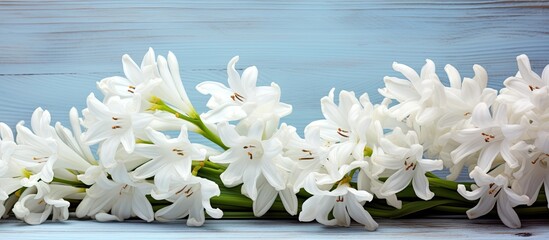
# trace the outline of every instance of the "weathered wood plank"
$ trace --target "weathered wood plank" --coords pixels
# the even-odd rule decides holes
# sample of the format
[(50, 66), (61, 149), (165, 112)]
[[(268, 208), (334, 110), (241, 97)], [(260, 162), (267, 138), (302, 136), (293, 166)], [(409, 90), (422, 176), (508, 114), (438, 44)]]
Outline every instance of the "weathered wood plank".
[(60, 239), (114, 239), (118, 238), (129, 239), (174, 239), (191, 238), (195, 239), (214, 238), (255, 238), (260, 237), (266, 239), (276, 238), (347, 239), (380, 239), (384, 238), (397, 239), (440, 239), (446, 236), (456, 239), (515, 239), (523, 237), (530, 237), (534, 239), (545, 239), (549, 237), (548, 220), (523, 220), (523, 229), (510, 229), (501, 224), (499, 220), (487, 219), (477, 220), (455, 219), (400, 219), (396, 220), (386, 219), (378, 220), (380, 226), (378, 230), (374, 232), (366, 231), (362, 226), (354, 225), (348, 228), (332, 227), (326, 227), (316, 223), (301, 223), (294, 220), (263, 220), (208, 220), (203, 227), (187, 227), (184, 222), (162, 223), (145, 223), (141, 221), (134, 221), (101, 223), (93, 221), (69, 221), (61, 223), (47, 223), (36, 226), (30, 226), (14, 221), (3, 222), (0, 226), (0, 234), (3, 239), (9, 239), (13, 240), (22, 239), (26, 240), (51, 238)]
[(153, 2), (125, 1), (27, 1), (0, 1), (0, 102), (0, 119), (12, 125), (22, 119), (28, 119), (32, 110), (38, 106), (48, 107), (54, 114), (54, 119), (66, 121), (66, 110), (73, 105), (82, 109), (86, 93), (92, 90), (95, 82), (106, 76), (121, 74), (120, 56), (127, 52), (139, 59), (150, 45), (164, 55), (169, 49), (179, 55), (184, 78), (192, 96), (200, 107), (206, 99), (191, 89), (201, 80), (225, 80), (224, 67), (232, 55), (241, 54), (240, 68), (254, 64), (259, 67), (262, 84), (278, 81), (283, 90), (283, 100), (294, 105), (296, 114), (286, 120), (301, 130), (307, 122), (320, 117), (318, 100), (333, 87), (369, 93), (375, 101), (381, 100), (375, 89), (382, 87), (382, 76), (395, 74), (391, 69), (391, 62), (398, 61), (419, 68), (427, 57), (437, 61), (440, 73), (445, 63), (455, 64), (466, 76), (471, 74), (471, 66), (475, 63), (483, 63), (492, 77), (490, 85), (499, 88), (503, 79), (516, 71), (514, 56), (523, 53), (529, 54), (539, 72), (549, 60), (549, 35), (546, 27), (549, 22), (549, 3), (544, 1), (492, 1), (444, 3), (433, 1), (402, 2), (394, 1), (365, 2), (361, 1), (287, 1), (271, 3), (260, 1), (220, 1), (196, 3), (191, 1), (157, 1)]
[[(0, 2), (0, 120), (13, 126), (20, 120), (28, 121), (34, 108), (41, 106), (51, 111), (55, 121), (67, 122), (67, 111), (72, 105), (82, 110), (88, 92), (95, 91), (95, 82), (105, 77), (122, 74), (120, 59), (122, 54), (129, 53), (138, 60), (150, 45), (163, 55), (170, 49), (179, 56), (183, 78), (195, 105), (201, 109), (207, 98), (192, 89), (198, 83), (205, 80), (225, 81), (225, 63), (234, 55), (241, 55), (240, 68), (255, 64), (260, 69), (260, 84), (279, 83), (283, 91), (282, 100), (294, 105), (294, 114), (285, 120), (301, 131), (308, 122), (320, 118), (319, 99), (332, 88), (353, 90), (359, 94), (366, 92), (378, 103), (381, 98), (376, 89), (382, 86), (383, 75), (395, 75), (390, 66), (393, 61), (405, 63), (419, 69), (427, 57), (434, 60), (442, 76), (444, 64), (453, 64), (466, 76), (471, 76), (474, 63), (482, 64), (490, 74), (490, 86), (500, 88), (504, 79), (516, 72), (515, 56), (525, 52), (530, 56), (535, 70), (540, 72), (549, 61), (549, 1), (499, 1), (495, 0), (447, 2), (429, 1), (332, 1), (328, 0), (267, 2), (250, 0), (197, 2), (164, 0), (160, 1), (57, 1), (20, 0)], [(322, 238), (344, 237), (377, 238), (385, 236), (396, 238), (440, 238), (442, 234), (476, 239), (512, 237), (521, 232), (531, 232), (536, 237), (547, 235), (547, 221), (525, 221), (526, 228), (519, 230), (507, 229), (496, 220), (481, 220), (477, 221), (420, 219), (416, 220), (380, 220), (381, 229), (373, 233), (365, 232), (360, 228), (326, 228), (316, 224), (296, 224), (290, 221), (209, 221), (205, 228), (188, 228), (180, 224), (97, 223), (76, 221), (32, 227), (13, 222), (0, 224), (1, 237), (7, 239), (44, 239), (44, 233), (55, 233), (57, 238), (131, 236), (135, 238), (157, 238), (159, 233), (168, 238), (193, 237), (193, 232), (204, 236), (251, 237), (265, 233), (265, 237), (301, 237), (296, 232)]]

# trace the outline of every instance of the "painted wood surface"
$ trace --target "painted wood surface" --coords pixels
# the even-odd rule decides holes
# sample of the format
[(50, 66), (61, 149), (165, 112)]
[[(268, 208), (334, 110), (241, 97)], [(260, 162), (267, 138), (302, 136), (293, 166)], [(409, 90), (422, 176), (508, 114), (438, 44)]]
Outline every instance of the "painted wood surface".
[(83, 109), (88, 92), (95, 90), (95, 83), (105, 77), (122, 74), (121, 55), (128, 53), (139, 61), (149, 46), (164, 56), (170, 49), (179, 57), (183, 79), (196, 106), (203, 110), (207, 97), (200, 95), (193, 89), (199, 82), (207, 80), (226, 81), (226, 64), (233, 55), (241, 55), (240, 68), (256, 64), (260, 73), (259, 84), (279, 83), (283, 92), (282, 100), (294, 106), (294, 113), (285, 120), (300, 130), (310, 121), (321, 118), (319, 99), (332, 88), (352, 90), (359, 94), (368, 92), (375, 103), (382, 100), (376, 89), (383, 86), (382, 78), (386, 75), (397, 75), (391, 68), (392, 61), (398, 61), (419, 69), (427, 58), (433, 59), (442, 78), (444, 64), (452, 64), (461, 70), (463, 76), (472, 76), (472, 64), (481, 64), (489, 71), (491, 87), (500, 88), (504, 79), (517, 71), (515, 57), (524, 52), (532, 59), (534, 69), (540, 72), (549, 61), (549, 1), (464, 1), (440, 3), (436, 1), (332, 1), (324, 0), (302, 1), (171, 1), (0, 1), (0, 119), (12, 126), (20, 120), (28, 120), (33, 109), (39, 106), (49, 109), (55, 119), (66, 123), (68, 110), (73, 106)]
[[(281, 1), (227, 0), (207, 1), (111, 1), (60, 1), (2, 0), (0, 6), (0, 120), (13, 126), (20, 120), (28, 121), (33, 110), (40, 106), (52, 112), (54, 121), (67, 122), (67, 113), (71, 106), (85, 108), (85, 97), (95, 89), (95, 83), (105, 77), (122, 74), (121, 55), (127, 52), (138, 61), (150, 46), (164, 56), (170, 49), (179, 57), (182, 76), (195, 106), (202, 110), (207, 98), (193, 90), (195, 85), (204, 80), (226, 81), (225, 65), (233, 55), (241, 55), (240, 69), (255, 64), (260, 70), (260, 84), (279, 83), (283, 92), (282, 100), (294, 106), (294, 113), (285, 120), (301, 131), (308, 122), (321, 118), (319, 99), (332, 88), (352, 90), (359, 94), (368, 92), (375, 103), (382, 99), (377, 92), (385, 75), (397, 75), (390, 67), (394, 60), (419, 69), (427, 57), (437, 62), (437, 69), (444, 80), (443, 67), (448, 63), (457, 67), (464, 76), (472, 76), (472, 64), (482, 64), (489, 72), (491, 87), (500, 88), (504, 79), (516, 73), (515, 56), (524, 53), (528, 54), (536, 71), (540, 72), (549, 61), (549, 1), (498, 1), (494, 0), (446, 2), (432, 1), (334, 1), (323, 0)], [(102, 224), (90, 221), (74, 221), (33, 226), (12, 222), (0, 224), (0, 239), (43, 239), (53, 235), (57, 239), (131, 237), (135, 239), (153, 238), (218, 237), (263, 237), (374, 238), (439, 238), (446, 236), (475, 239), (517, 237), (523, 232), (532, 233), (532, 237), (548, 237), (547, 221), (525, 220), (525, 228), (518, 230), (507, 229), (496, 220), (414, 219), (410, 220), (380, 220), (381, 228), (376, 233), (365, 232), (358, 225), (351, 228), (326, 228), (316, 224), (298, 224), (292, 221), (247, 220), (209, 221), (204, 228), (187, 228), (181, 223), (167, 224), (116, 223)]]
[(16, 240), (23, 239), (28, 240), (59, 239), (130, 239), (134, 240), (149, 239), (204, 239), (213, 238), (236, 239), (249, 238), (256, 239), (260, 237), (264, 239), (280, 238), (289, 239), (300, 239), (304, 238), (317, 239), (439, 239), (447, 237), (454, 239), (547, 239), (549, 235), (549, 220), (524, 220), (522, 229), (510, 229), (500, 224), (499, 220), (488, 219), (480, 220), (452, 219), (403, 219), (397, 220), (385, 219), (379, 220), (380, 228), (373, 232), (366, 231), (362, 226), (356, 225), (346, 228), (326, 227), (316, 223), (300, 223), (294, 220), (208, 220), (203, 227), (187, 227), (183, 222), (163, 223), (146, 223), (139, 221), (101, 223), (93, 221), (70, 221), (62, 223), (48, 223), (36, 226), (25, 225), (18, 222), (5, 222), (0, 225), (0, 236), (4, 239)]

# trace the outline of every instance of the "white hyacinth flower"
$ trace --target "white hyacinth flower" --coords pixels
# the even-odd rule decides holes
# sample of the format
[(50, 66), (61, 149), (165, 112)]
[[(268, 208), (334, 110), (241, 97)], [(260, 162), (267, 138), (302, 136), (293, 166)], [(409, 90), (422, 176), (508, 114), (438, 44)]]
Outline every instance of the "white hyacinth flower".
[(328, 95), (321, 99), (321, 110), (325, 119), (313, 121), (305, 128), (306, 133), (309, 128), (319, 128), (320, 130), (321, 138), (327, 141), (334, 142), (345, 142), (350, 138), (350, 134), (358, 134), (354, 132), (350, 132), (352, 123), (349, 119), (351, 108), (355, 105), (360, 104), (359, 100), (355, 96), (354, 92), (342, 91), (339, 94), (339, 101), (337, 105), (334, 100), (334, 93), (335, 89), (331, 89)]
[(169, 186), (170, 190), (165, 193), (158, 193), (154, 190), (151, 195), (156, 199), (165, 199), (173, 203), (172, 204), (159, 210), (155, 214), (155, 219), (159, 221), (170, 221), (186, 217), (188, 216), (187, 223), (188, 226), (199, 226), (203, 225), (205, 218), (204, 210), (210, 216), (217, 219), (223, 217), (223, 212), (217, 208), (213, 209), (209, 201), (212, 197), (220, 195), (220, 190), (217, 184), (207, 179), (193, 176), (191, 176), (188, 180), (172, 181)]
[(4, 123), (0, 122), (0, 219), (5, 213), (4, 201), (7, 201), (11, 194), (23, 187), (21, 184), (21, 180), (23, 172), (23, 167), (17, 164), (12, 160), (11, 156), (16, 146), (16, 145), (12, 130)]
[(324, 172), (335, 178), (337, 175), (337, 165), (331, 161), (328, 161), (329, 148), (322, 142), (320, 135), (320, 127), (309, 127), (305, 132), (305, 138), (302, 139), (294, 132), (286, 139), (281, 140), (286, 143), (284, 156), (291, 159), (296, 163), (292, 171), (290, 171), (290, 178), (293, 183), (293, 191), (297, 193), (300, 189), (304, 187), (305, 181), (309, 174), (315, 172)]
[[(208, 81), (201, 83), (196, 87), (199, 92), (203, 94), (209, 94), (211, 97), (206, 106), (211, 110), (201, 116), (206, 121), (212, 123), (226, 122), (231, 121), (240, 120), (251, 115), (256, 111), (260, 111), (263, 115), (267, 114), (278, 119), (291, 113), (292, 108), (290, 105), (279, 102), (280, 94), (279, 86), (273, 83), (269, 86), (256, 86), (258, 74), (257, 68), (253, 66), (245, 69), (241, 77), (234, 67), (240, 57), (236, 56), (230, 60), (227, 66), (228, 81), (229, 87), (217, 82)], [(272, 118), (268, 117), (263, 116), (263, 118)]]
[(110, 98), (116, 96), (122, 99), (133, 99), (137, 94), (140, 98), (143, 95), (148, 96), (150, 95), (150, 91), (162, 81), (156, 65), (154, 50), (151, 47), (144, 57), (140, 67), (133, 61), (129, 55), (125, 54), (122, 58), (123, 70), (126, 77), (115, 76), (106, 78), (97, 83), (98, 88), (101, 90), (105, 97), (104, 101), (106, 102)]
[[(12, 161), (11, 156), (16, 147), (15, 139), (14, 138), (13, 133), (9, 127), (4, 123), (0, 121), (0, 177), (9, 174), (9, 168)], [(0, 191), (0, 200), (3, 195)]]
[[(542, 151), (544, 149), (539, 146), (526, 144), (525, 142), (521, 142), (513, 147), (512, 151), (522, 162), (520, 169), (516, 171), (513, 175), (516, 179), (513, 183), (513, 188), (517, 193), (524, 194), (530, 198), (528, 205), (532, 205), (537, 200), (539, 192), (543, 185), (545, 192), (549, 192), (549, 170), (548, 166), (549, 160), (549, 154)], [(549, 194), (545, 196), (549, 201)]]
[[(339, 95), (339, 105), (335, 104), (334, 99), (333, 88), (328, 96), (321, 98), (321, 108), (325, 119), (314, 121), (306, 127), (305, 132), (312, 128), (319, 128), (321, 138), (325, 141), (334, 143), (332, 151), (337, 151), (339, 156), (344, 156), (353, 155), (349, 160), (364, 160), (365, 150), (376, 143), (382, 133), (381, 125), (372, 119), (374, 114), (374, 110), (367, 95), (361, 96), (360, 101), (355, 97), (355, 92), (341, 91)], [(348, 164), (348, 162), (336, 164)]]
[(152, 184), (142, 180), (137, 181), (132, 179), (123, 165), (119, 164), (111, 170), (112, 180), (107, 178), (105, 173), (101, 174), (90, 188), (86, 190), (86, 197), (81, 201), (76, 210), (76, 216), (80, 218), (88, 216), (94, 218), (99, 221), (120, 221), (136, 216), (148, 222), (154, 221), (154, 215), (152, 206), (146, 196), (151, 192), (153, 186)]
[(297, 214), (298, 208), (298, 200), (296, 194), (293, 189), (291, 185), (281, 190), (276, 189), (270, 185), (263, 175), (260, 175), (257, 182), (258, 193), (257, 194), (257, 199), (253, 201), (253, 205), (252, 205), (254, 216), (258, 217), (262, 216), (270, 209), (277, 197), (279, 197), (287, 213), (293, 216)]
[(390, 175), (379, 190), (381, 194), (386, 196), (398, 193), (404, 189), (412, 182), (413, 189), (417, 196), (424, 200), (428, 200), (434, 197), (434, 193), (429, 190), (429, 183), (425, 173), (436, 170), (441, 170), (443, 166), (442, 160), (423, 159), (423, 148), (420, 144), (416, 134), (412, 130), (405, 134), (397, 127), (393, 132), (390, 139), (388, 138), (381, 139), (381, 148), (377, 149), (383, 152), (376, 154), (373, 162), (387, 169), (397, 170)]
[(40, 224), (47, 220), (47, 218), (51, 215), (53, 221), (64, 221), (68, 219), (69, 215), (69, 209), (70, 203), (62, 198), (82, 192), (81, 189), (70, 186), (53, 184), (49, 185), (44, 182), (38, 182), (32, 187), (25, 189), (18, 200), (13, 207), (13, 211), (16, 217), (24, 221), (29, 224)]
[(83, 112), (84, 118), (83, 125), (88, 129), (82, 135), (83, 140), (88, 144), (92, 144), (101, 143), (99, 153), (100, 162), (107, 168), (113, 167), (116, 163), (115, 154), (121, 144), (126, 152), (131, 153), (134, 151), (136, 139), (142, 132), (152, 119), (151, 114), (140, 113), (136, 102), (127, 102), (121, 101), (119, 97), (115, 96), (111, 98), (105, 103), (100, 102), (92, 92), (87, 99), (87, 108)]
[[(116, 76), (103, 79), (97, 84), (105, 96), (104, 102), (107, 102), (109, 98), (116, 96), (123, 99), (132, 101), (136, 97), (147, 102), (153, 97), (158, 97), (175, 109), (182, 113), (189, 114), (195, 111), (188, 97), (180, 77), (178, 63), (177, 59), (173, 53), (169, 51), (167, 59), (162, 56), (158, 56), (158, 61), (157, 63), (154, 50), (150, 47), (139, 66), (133, 61), (129, 55), (125, 54), (122, 58), (123, 68), (125, 77), (120, 77)], [(146, 103), (141, 106), (145, 109), (148, 107)]]
[(81, 150), (81, 146), (76, 146), (75, 140), (71, 132), (63, 127), (58, 123), (56, 129), (50, 125), (51, 118), (49, 112), (39, 108), (34, 111), (32, 116), (31, 123), (32, 130), (25, 127), (21, 121), (16, 127), (17, 131), (17, 146), (12, 155), (13, 159), (20, 165), (26, 168), (25, 172), (28, 176), (22, 179), (22, 184), (27, 187), (34, 185), (40, 180), (47, 182), (52, 182), (55, 169), (69, 169), (79, 171), (84, 171), (91, 166), (91, 160), (80, 154)]
[(520, 122), (525, 115), (528, 120), (527, 129), (527, 137), (521, 140), (534, 141), (545, 153), (549, 153), (549, 125), (545, 123), (549, 122), (549, 65), (547, 65), (540, 76), (532, 71), (528, 57), (525, 55), (519, 55), (517, 59), (519, 71), (516, 76), (510, 77), (504, 81), (505, 88), (501, 89), (501, 93), (498, 97), (498, 101), (504, 104), (508, 107), (509, 118), (511, 122)]
[(189, 178), (191, 174), (191, 166), (193, 160), (204, 160), (207, 150), (199, 144), (194, 144), (189, 141), (187, 132), (187, 128), (183, 125), (178, 137), (170, 139), (166, 135), (151, 128), (147, 128), (145, 131), (148, 138), (153, 144), (136, 144), (135, 153), (152, 159), (133, 171), (133, 176), (138, 179), (146, 179), (154, 176), (154, 184), (161, 193), (167, 191), (172, 181), (177, 180), (181, 178), (185, 180)]
[(445, 88), (447, 104), (445, 107), (446, 111), (443, 111), (443, 115), (438, 119), (437, 124), (440, 128), (458, 127), (471, 117), (473, 111), (477, 104), (482, 102), (489, 106), (493, 104), (497, 95), (497, 91), (491, 88), (487, 88), (487, 74), (485, 69), (479, 65), (474, 65), (473, 69), (476, 75), (472, 78), (464, 78), (462, 80), (457, 69), (450, 65), (446, 65), (445, 69), (449, 78), (451, 87), (449, 88)]
[(158, 56), (158, 69), (163, 81), (160, 85), (153, 89), (152, 94), (153, 95), (160, 98), (176, 110), (188, 115), (196, 112), (185, 90), (179, 71), (179, 64), (177, 58), (172, 52), (168, 52), (167, 59), (162, 56)]
[(509, 180), (504, 175), (491, 176), (485, 173), (484, 169), (477, 167), (469, 174), (475, 181), (478, 187), (478, 188), (472, 191), (467, 191), (462, 184), (458, 185), (458, 191), (465, 199), (472, 200), (480, 199), (478, 203), (474, 208), (470, 209), (466, 212), (468, 217), (471, 219), (477, 218), (490, 212), (497, 203), (497, 213), (503, 223), (510, 228), (520, 228), (521, 226), (520, 220), (513, 208), (518, 205), (528, 204), (529, 198), (525, 195), (519, 195), (509, 188)]
[(443, 86), (435, 72), (435, 63), (428, 58), (425, 65), (422, 67), (420, 75), (411, 68), (403, 64), (393, 62), (393, 69), (401, 73), (407, 80), (394, 77), (384, 77), (385, 88), (379, 89), (379, 93), (388, 98), (397, 100), (400, 103), (390, 108), (391, 113), (395, 115), (397, 119), (408, 123), (412, 127), (416, 127), (412, 125), (425, 125), (433, 122), (441, 113), (440, 108), (445, 106), (446, 98)]
[(278, 167), (277, 162), (282, 161), (282, 145), (278, 139), (274, 138), (263, 140), (264, 124), (261, 122), (256, 122), (249, 129), (247, 136), (242, 136), (236, 131), (234, 126), (224, 123), (218, 125), (219, 135), (224, 144), (231, 148), (220, 155), (209, 157), (212, 162), (224, 164), (229, 164), (226, 170), (220, 175), (221, 179), (226, 186), (231, 187), (243, 183), (242, 189), (252, 200), (256, 200), (258, 195), (258, 188), (257, 184), (259, 176), (263, 175), (271, 186), (278, 190), (284, 189), (286, 185)]
[(451, 152), (451, 156), (454, 164), (457, 164), (466, 157), (476, 152), (480, 151), (480, 155), (478, 159), (478, 166), (486, 172), (493, 167), (492, 164), (498, 155), (501, 155), (510, 168), (515, 168), (519, 166), (519, 161), (510, 152), (511, 145), (524, 133), (525, 127), (520, 124), (508, 124), (506, 105), (500, 105), (491, 113), (489, 107), (484, 103), (479, 103), (472, 112), (471, 124), (475, 127), (463, 129), (451, 137), (461, 145)]
[[(342, 182), (333, 190), (329, 191), (319, 189), (316, 183), (315, 174), (311, 174), (306, 181), (305, 189), (313, 195), (304, 202), (302, 206), (302, 210), (299, 215), (299, 221), (311, 221), (315, 220), (322, 224), (332, 226), (336, 225), (349, 227), (352, 219), (364, 225), (366, 229), (372, 231), (377, 229), (378, 225), (364, 208), (363, 206), (366, 201), (372, 201), (373, 195), (368, 192), (363, 190), (357, 190), (350, 186), (348, 182)], [(328, 219), (331, 211), (333, 214), (334, 219)]]
[[(506, 88), (502, 89), (501, 100), (511, 105), (517, 114), (520, 114), (526, 111), (534, 109), (537, 111), (543, 111), (547, 109), (547, 105), (546, 101), (548, 100), (547, 91), (549, 87), (549, 65), (546, 66), (541, 76), (532, 71), (529, 59), (526, 55), (523, 54), (517, 57), (517, 60), (519, 71), (516, 76), (507, 78), (504, 82)], [(544, 101), (539, 101), (543, 99)]]

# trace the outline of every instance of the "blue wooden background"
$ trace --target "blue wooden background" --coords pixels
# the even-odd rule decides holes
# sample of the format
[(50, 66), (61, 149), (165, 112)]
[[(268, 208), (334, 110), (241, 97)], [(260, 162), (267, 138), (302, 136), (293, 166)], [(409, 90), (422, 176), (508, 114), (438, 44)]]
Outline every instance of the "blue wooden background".
[[(54, 121), (67, 122), (69, 107), (85, 108), (85, 97), (92, 91), (96, 92), (95, 83), (105, 77), (122, 74), (121, 55), (127, 52), (138, 61), (150, 46), (159, 54), (166, 54), (169, 49), (179, 57), (183, 80), (195, 105), (202, 111), (207, 98), (194, 91), (194, 85), (206, 80), (226, 81), (226, 64), (233, 55), (240, 55), (239, 69), (257, 64), (262, 86), (274, 81), (282, 87), (282, 101), (293, 104), (295, 112), (285, 120), (301, 131), (308, 122), (321, 118), (319, 99), (332, 88), (352, 90), (359, 94), (367, 91), (375, 103), (382, 100), (376, 89), (383, 86), (382, 76), (395, 74), (390, 67), (394, 60), (419, 69), (427, 58), (433, 59), (444, 80), (443, 67), (448, 63), (457, 67), (464, 76), (472, 76), (472, 64), (479, 63), (488, 70), (490, 87), (501, 88), (503, 79), (517, 72), (515, 57), (523, 53), (528, 54), (536, 71), (540, 72), (549, 61), (549, 3), (545, 1), (465, 1), (447, 2), (421, 0), (411, 1), (334, 1), (322, 0), (280, 1), (228, 0), (206, 1), (112, 1), (57, 1), (1, 0), (0, 5), (0, 120), (14, 126), (20, 120), (29, 120), (32, 112), (38, 105), (52, 111)], [(178, 238), (187, 232), (213, 238), (229, 233), (228, 237), (255, 237), (259, 234), (269, 237), (328, 237), (365, 238), (370, 237), (439, 238), (445, 235), (481, 239), (523, 236), (527, 233), (536, 237), (547, 235), (547, 222), (527, 222), (524, 230), (507, 229), (496, 220), (463, 221), (459, 220), (424, 219), (420, 220), (381, 220), (381, 228), (375, 233), (365, 233), (357, 226), (351, 230), (327, 228), (314, 224), (297, 225), (292, 221), (209, 221), (204, 229), (186, 229), (182, 223), (169, 225), (111, 224), (72, 221), (62, 224), (29, 229), (14, 222), (1, 224), (0, 235), (9, 239), (80, 238), (114, 236), (140, 239), (152, 237)]]
[(549, 3), (545, 1), (460, 1), (454, 2), (422, 1), (405, 2), (399, 1), (255, 1), (251, 0), (225, 1), (24, 1), (0, 1), (0, 120), (13, 126), (20, 120), (28, 120), (34, 108), (41, 106), (52, 112), (54, 120), (66, 122), (68, 110), (73, 106), (83, 109), (88, 92), (96, 91), (95, 83), (106, 76), (123, 75), (120, 58), (126, 52), (139, 61), (149, 46), (164, 56), (170, 49), (178, 56), (184, 83), (195, 105), (202, 110), (207, 98), (193, 90), (197, 83), (207, 80), (226, 81), (226, 64), (233, 55), (240, 55), (239, 69), (256, 64), (260, 73), (259, 83), (265, 85), (275, 80), (282, 88), (282, 100), (293, 105), (295, 112), (284, 120), (301, 130), (310, 121), (321, 118), (319, 99), (332, 88), (352, 90), (358, 94), (369, 92), (374, 102), (382, 101), (376, 89), (383, 86), (382, 76), (397, 75), (391, 68), (392, 61), (398, 61), (419, 69), (427, 58), (433, 59), (441, 76), (445, 80), (444, 65), (450, 63), (458, 68), (464, 76), (472, 76), (472, 64), (479, 63), (487, 69), (490, 77), (490, 86), (500, 88), (505, 78), (516, 73), (515, 56), (524, 53), (528, 54), (539, 73), (549, 61)]

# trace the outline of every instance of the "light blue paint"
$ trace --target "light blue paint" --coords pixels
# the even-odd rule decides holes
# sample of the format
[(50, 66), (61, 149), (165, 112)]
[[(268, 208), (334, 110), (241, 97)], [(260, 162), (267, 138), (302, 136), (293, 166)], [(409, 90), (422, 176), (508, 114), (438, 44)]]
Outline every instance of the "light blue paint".
[(226, 81), (226, 64), (233, 55), (240, 55), (239, 69), (255, 64), (259, 69), (261, 86), (276, 82), (282, 87), (282, 100), (294, 106), (294, 113), (283, 121), (297, 127), (299, 133), (311, 121), (321, 118), (319, 99), (333, 87), (355, 91), (358, 95), (368, 91), (374, 103), (382, 101), (377, 89), (383, 86), (383, 75), (398, 75), (390, 68), (393, 61), (405, 63), (419, 70), (427, 57), (435, 60), (440, 77), (446, 80), (442, 69), (447, 62), (456, 66), (464, 76), (472, 76), (472, 64), (481, 64), (489, 71), (491, 87), (500, 88), (504, 79), (516, 73), (515, 57), (523, 52), (529, 54), (536, 72), (540, 72), (549, 61), (549, 3), (542, 1), (524, 1), (518, 2), (494, 1), (443, 3), (424, 1), (405, 3), (394, 1), (367, 2), (363, 1), (278, 1), (272, 3), (242, 0), (236, 1), (195, 2), (191, 1), (81, 1), (69, 3), (62, 1), (0, 1), (0, 119), (13, 127), (20, 120), (29, 121), (32, 111), (40, 106), (51, 111), (54, 120), (66, 124), (70, 107), (85, 108), (85, 97), (92, 91), (96, 92), (95, 83), (105, 77), (122, 74), (121, 57), (126, 52), (139, 61), (149, 46), (154, 47), (157, 53), (165, 55), (169, 49), (179, 57), (181, 73), (193, 104), (202, 111), (208, 98), (197, 93), (194, 88), (199, 82), (207, 80)]
[(516, 239), (520, 233), (530, 233), (535, 239), (545, 239), (549, 236), (548, 221), (527, 219), (523, 220), (524, 229), (510, 229), (501, 224), (498, 219), (480, 219), (470, 220), (461, 218), (457, 219), (437, 219), (423, 218), (421, 219), (377, 219), (380, 226), (375, 232), (366, 231), (362, 226), (355, 224), (348, 228), (338, 227), (327, 227), (317, 223), (301, 223), (296, 220), (286, 220), (282, 219), (272, 220), (264, 219), (260, 221), (254, 220), (219, 220), (207, 219), (205, 224), (201, 227), (188, 227), (181, 221), (166, 223), (135, 221), (101, 223), (90, 220), (82, 221), (69, 221), (62, 223), (47, 223), (36, 226), (25, 225), (18, 222), (3, 222), (0, 226), (0, 234), (3, 239), (17, 240), (21, 239), (32, 240), (54, 239), (58, 240), (89, 239), (130, 239), (134, 240), (149, 239), (221, 239), (257, 239), (259, 236), (264, 239), (386, 239), (440, 239), (446, 237), (458, 239)]
[(396, 60), (419, 69), (427, 57), (434, 59), (441, 74), (445, 63), (452, 63), (466, 76), (471, 76), (473, 63), (479, 63), (486, 67), (491, 77), (490, 86), (500, 88), (504, 78), (516, 73), (515, 56), (522, 53), (528, 53), (538, 71), (549, 61), (549, 35), (546, 30), (549, 19), (548, 3), (538, 2), (517, 3), (485, 1), (479, 4), (422, 2), (411, 4), (402, 4), (397, 2), (329, 1), (293, 1), (270, 3), (259, 1), (217, 2), (201, 3), (168, 1), (137, 3), (133, 1), (82, 1), (74, 3), (55, 2), (42, 4), (31, 1), (0, 2), (0, 102), (0, 119), (12, 126), (19, 120), (28, 120), (32, 110), (39, 106), (49, 109), (56, 119), (66, 123), (66, 113), (71, 105), (83, 109), (86, 95), (95, 89), (95, 82), (105, 77), (122, 74), (120, 58), (123, 53), (129, 53), (139, 60), (150, 45), (160, 54), (166, 54), (169, 49), (179, 56), (184, 81), (196, 106), (203, 106), (207, 98), (192, 89), (199, 81), (210, 80), (226, 81), (224, 69), (228, 60), (234, 55), (241, 55), (240, 68), (255, 64), (260, 70), (260, 84), (279, 83), (283, 91), (282, 100), (294, 105), (295, 113), (285, 120), (300, 130), (310, 121), (320, 118), (319, 99), (332, 88), (352, 90), (358, 93), (368, 92), (376, 103), (382, 99), (375, 89), (382, 87), (382, 76), (397, 74), (391, 70), (391, 63)]

